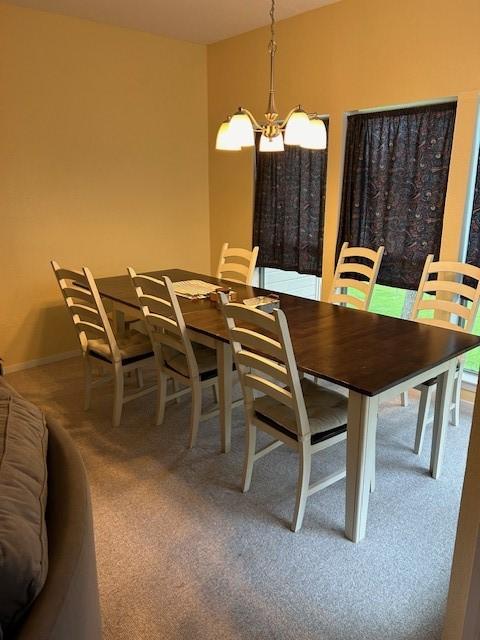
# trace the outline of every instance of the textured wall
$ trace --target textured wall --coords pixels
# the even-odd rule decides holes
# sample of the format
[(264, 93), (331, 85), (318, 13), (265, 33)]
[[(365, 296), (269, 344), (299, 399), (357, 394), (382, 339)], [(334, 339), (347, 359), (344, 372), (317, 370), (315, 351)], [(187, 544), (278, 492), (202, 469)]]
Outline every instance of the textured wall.
[(125, 272), (127, 264), (143, 269), (179, 266), (208, 271), (210, 255), (209, 244), (206, 47), (86, 21), (0, 4), (0, 251), (2, 290), (0, 301), (0, 352), (8, 366), (70, 350), (77, 345), (48, 262), (52, 258), (71, 266), (86, 264), (99, 276)]

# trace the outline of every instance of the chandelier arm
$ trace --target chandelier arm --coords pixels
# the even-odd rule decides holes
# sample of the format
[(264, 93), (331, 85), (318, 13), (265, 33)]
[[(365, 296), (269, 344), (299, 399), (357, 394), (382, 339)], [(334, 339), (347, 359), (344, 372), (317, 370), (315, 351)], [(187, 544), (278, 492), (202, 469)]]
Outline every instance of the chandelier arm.
[[(293, 114), (296, 110), (297, 111), (300, 106), (301, 105), (298, 105), (290, 110), (287, 115), (282, 121), (279, 125), (279, 129), (283, 131), (286, 127), (290, 118)], [(308, 114), (309, 116), (310, 118), (310, 114)]]
[(260, 132), (263, 131), (263, 127), (258, 122), (251, 112), (247, 109), (242, 107), (242, 112), (246, 114), (250, 119), (252, 121), (253, 127), (256, 132)]

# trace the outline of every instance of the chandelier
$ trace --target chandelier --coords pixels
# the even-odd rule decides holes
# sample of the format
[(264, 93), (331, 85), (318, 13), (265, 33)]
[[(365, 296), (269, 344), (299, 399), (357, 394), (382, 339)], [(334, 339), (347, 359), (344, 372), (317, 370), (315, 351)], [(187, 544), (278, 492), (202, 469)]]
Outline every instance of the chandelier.
[(327, 134), (325, 124), (317, 113), (306, 113), (300, 104), (289, 112), (284, 120), (280, 120), (275, 104), (274, 73), (274, 66), (277, 47), (275, 39), (275, 0), (272, 0), (270, 14), (271, 24), (270, 28), (271, 36), (268, 47), (270, 58), (270, 84), (268, 105), (265, 115), (266, 123), (260, 124), (248, 109), (240, 107), (233, 116), (229, 116), (219, 127), (216, 140), (216, 149), (220, 150), (237, 151), (247, 147), (253, 147), (255, 143), (255, 132), (261, 133), (259, 148), (260, 152), (275, 152), (284, 151), (284, 145), (298, 145), (306, 149), (325, 149), (327, 145)]

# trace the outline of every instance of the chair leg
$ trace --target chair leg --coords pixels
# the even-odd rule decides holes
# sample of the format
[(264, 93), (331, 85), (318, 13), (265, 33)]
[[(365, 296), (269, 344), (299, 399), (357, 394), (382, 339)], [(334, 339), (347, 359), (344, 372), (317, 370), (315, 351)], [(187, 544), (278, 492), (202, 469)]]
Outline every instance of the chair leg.
[(406, 407), (408, 406), (409, 402), (409, 400), (408, 391), (406, 391), (401, 393), (401, 406)]
[(124, 385), (124, 378), (123, 371), (121, 363), (114, 363), (114, 399), (113, 416), (112, 423), (114, 427), (118, 427), (120, 423), (123, 405)]
[(461, 372), (459, 372), (455, 379), (454, 383), (454, 387), (452, 395), (452, 400), (453, 406), (451, 410), (451, 424), (458, 427), (460, 418), (460, 406), (461, 384)]
[(302, 525), (307, 499), (309, 486), (311, 467), (311, 451), (310, 444), (303, 442), (300, 450), (299, 473), (297, 484), (296, 502), (294, 516), (291, 526), (291, 530), (295, 532), (299, 531)]
[(197, 438), (202, 406), (202, 391), (199, 380), (194, 380), (192, 383), (192, 391), (191, 396), (192, 400), (191, 415), (191, 422), (189, 444), (189, 448), (193, 448), (195, 446)]
[(243, 476), (243, 491), (244, 493), (248, 491), (250, 487), (252, 476), (255, 452), (256, 450), (256, 428), (254, 424), (249, 424), (246, 433), (246, 446)]
[(372, 449), (371, 459), (370, 478), (370, 493), (374, 493), (376, 488), (376, 443), (375, 445)]
[(160, 426), (163, 422), (165, 411), (166, 398), (167, 388), (167, 376), (159, 370), (158, 372), (158, 382), (157, 405), (155, 423), (156, 426)]
[(83, 359), (84, 367), (85, 396), (84, 399), (84, 410), (88, 410), (90, 408), (91, 400), (92, 378), (92, 367), (89, 356), (85, 354)]
[(418, 416), (414, 450), (416, 454), (420, 455), (423, 445), (426, 423), (427, 425), (434, 388), (434, 385), (426, 387), (422, 387), (421, 392)]
[[(173, 386), (174, 392), (176, 392), (180, 390), (180, 383), (175, 379), (173, 379)], [(175, 400), (177, 404), (180, 404), (181, 400), (181, 397), (177, 397)]]
[(139, 368), (137, 368), (136, 371), (137, 385), (139, 389), (143, 388), (144, 384), (143, 375), (143, 371)]

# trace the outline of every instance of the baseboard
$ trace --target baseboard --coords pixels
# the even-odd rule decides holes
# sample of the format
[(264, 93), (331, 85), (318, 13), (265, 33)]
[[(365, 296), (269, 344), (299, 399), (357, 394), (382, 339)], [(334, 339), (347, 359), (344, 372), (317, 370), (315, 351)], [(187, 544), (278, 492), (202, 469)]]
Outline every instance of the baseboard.
[(79, 350), (75, 348), (75, 350), (52, 355), (23, 362), (11, 365), (4, 365), (4, 370), (5, 374), (13, 373), (19, 371), (61, 361), (79, 355)]

